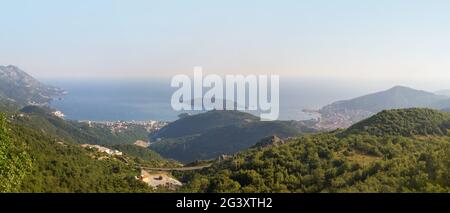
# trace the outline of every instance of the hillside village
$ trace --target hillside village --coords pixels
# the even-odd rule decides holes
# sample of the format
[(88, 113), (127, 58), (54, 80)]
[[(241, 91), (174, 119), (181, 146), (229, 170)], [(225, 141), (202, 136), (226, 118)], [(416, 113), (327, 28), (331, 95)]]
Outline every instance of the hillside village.
[(116, 156), (122, 156), (123, 154), (123, 153), (117, 150), (112, 149), (98, 145), (84, 144), (82, 144), (81, 147), (89, 149), (94, 149), (98, 151), (99, 152), (105, 153), (109, 155)]
[(86, 123), (91, 127), (92, 127), (96, 125), (104, 126), (110, 129), (112, 133), (119, 133), (130, 128), (130, 127), (137, 126), (142, 126), (149, 133), (155, 132), (159, 130), (168, 124), (168, 122), (164, 121), (158, 121), (154, 120), (146, 121), (92, 121), (87, 120), (83, 121), (80, 121)]

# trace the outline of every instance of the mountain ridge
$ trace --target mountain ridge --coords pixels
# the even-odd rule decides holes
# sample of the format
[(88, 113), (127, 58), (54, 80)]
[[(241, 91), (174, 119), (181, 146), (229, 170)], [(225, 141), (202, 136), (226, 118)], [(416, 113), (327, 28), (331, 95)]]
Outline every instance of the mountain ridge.
[(65, 95), (67, 92), (64, 90), (57, 87), (50, 86), (42, 83), (16, 66), (12, 65), (6, 66), (0, 66), (0, 99), (7, 100), (16, 103), (20, 107), (28, 105), (44, 105), (46, 104), (55, 97)]

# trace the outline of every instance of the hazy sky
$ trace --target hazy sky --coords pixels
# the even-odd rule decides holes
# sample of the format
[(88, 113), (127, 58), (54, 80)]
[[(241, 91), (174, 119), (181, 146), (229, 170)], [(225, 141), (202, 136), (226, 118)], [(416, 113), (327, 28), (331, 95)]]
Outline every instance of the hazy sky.
[(206, 73), (277, 73), (283, 76), (342, 78), (363, 78), (417, 80), (432, 82), (438, 81), (450, 84), (450, 1), (422, 0), (366, 0), (313, 0), (308, 1), (294, 0), (274, 0), (270, 1), (256, 0), (202, 0), (157, 0), (0, 0), (0, 65), (15, 64), (39, 78), (136, 77), (171, 76), (178, 73), (192, 73), (192, 66), (203, 66)]

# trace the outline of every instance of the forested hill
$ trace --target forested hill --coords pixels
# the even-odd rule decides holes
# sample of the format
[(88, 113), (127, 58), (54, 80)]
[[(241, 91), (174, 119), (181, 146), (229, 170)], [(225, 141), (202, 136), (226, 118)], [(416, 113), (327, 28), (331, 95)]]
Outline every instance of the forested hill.
[(27, 153), (25, 144), (21, 140), (17, 140), (17, 138), (11, 136), (10, 127), (7, 123), (6, 118), (3, 113), (0, 113), (0, 180), (0, 192), (16, 192), (20, 186), (27, 173), (31, 168), (31, 156)]
[(229, 111), (214, 110), (195, 115), (189, 116), (184, 117), (164, 127), (159, 131), (150, 136), (155, 139), (158, 138), (164, 139), (165, 138), (175, 138), (190, 135), (202, 134), (212, 129), (231, 125), (240, 126), (244, 125), (248, 123), (259, 121), (259, 118), (255, 116), (250, 114), (237, 111)]
[(8, 122), (4, 115), (0, 115), (0, 192), (120, 192), (152, 192), (153, 190), (147, 185), (134, 178), (142, 172), (135, 165), (142, 165), (150, 167), (173, 167), (174, 163), (168, 162), (157, 155), (143, 150), (123, 147), (119, 148), (124, 151), (124, 155), (116, 156), (97, 151), (98, 150), (84, 148), (78, 144), (60, 138), (52, 134), (33, 129), (29, 127)]
[(389, 135), (400, 135), (404, 136), (425, 135), (437, 135), (441, 136), (449, 134), (447, 132), (450, 127), (450, 115), (447, 113), (435, 110), (427, 109), (411, 108), (413, 109), (391, 110), (386, 110), (356, 124), (349, 128), (345, 133), (346, 134), (366, 132), (372, 135), (380, 136)]
[(302, 133), (315, 131), (305, 123), (292, 121), (260, 121), (260, 119), (250, 114), (237, 111), (222, 111), (215, 110), (208, 112), (183, 118), (168, 125), (151, 136), (161, 139), (161, 140), (152, 144), (150, 148), (161, 154), (164, 157), (174, 159), (186, 163), (198, 160), (206, 160), (213, 159), (225, 154), (233, 154), (237, 152), (248, 148), (254, 145), (260, 140), (265, 137), (273, 135), (277, 135), (283, 138), (286, 137), (296, 136)]
[[(198, 173), (179, 174), (181, 180), (189, 183), (181, 191), (216, 192), (450, 192), (450, 182), (448, 178), (450, 174), (450, 137), (440, 132), (439, 124), (447, 119), (447, 115), (424, 109), (411, 109), (409, 110), (396, 110), (383, 112), (368, 121), (375, 120), (374, 125), (381, 126), (386, 135), (371, 135), (366, 131), (359, 128), (363, 124), (356, 124), (348, 134), (342, 135), (342, 131), (301, 136), (287, 141), (282, 145), (258, 147), (253, 148), (235, 155), (227, 160), (216, 162), (213, 166)], [(436, 123), (436, 132), (419, 132), (417, 128), (421, 128), (421, 122)], [(388, 135), (395, 132), (399, 129), (393, 125), (408, 127), (407, 133), (428, 134), (407, 137), (397, 134)], [(396, 115), (404, 115), (399, 122), (386, 122), (383, 118)], [(414, 116), (430, 115), (426, 121), (422, 121), (423, 117)], [(388, 130), (388, 126), (392, 126), (392, 131)]]

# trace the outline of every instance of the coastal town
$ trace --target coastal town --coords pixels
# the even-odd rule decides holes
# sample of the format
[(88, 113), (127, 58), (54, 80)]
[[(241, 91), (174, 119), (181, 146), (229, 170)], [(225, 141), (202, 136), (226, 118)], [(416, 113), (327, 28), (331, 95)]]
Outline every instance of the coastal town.
[(112, 133), (119, 133), (128, 129), (134, 126), (140, 126), (144, 128), (148, 133), (151, 133), (159, 130), (163, 127), (167, 125), (169, 122), (163, 121), (149, 120), (151, 121), (120, 121), (122, 120), (116, 121), (91, 121), (87, 120), (89, 121), (79, 121), (85, 123), (87, 123), (91, 128), (95, 125), (99, 125), (104, 126), (110, 129)]

